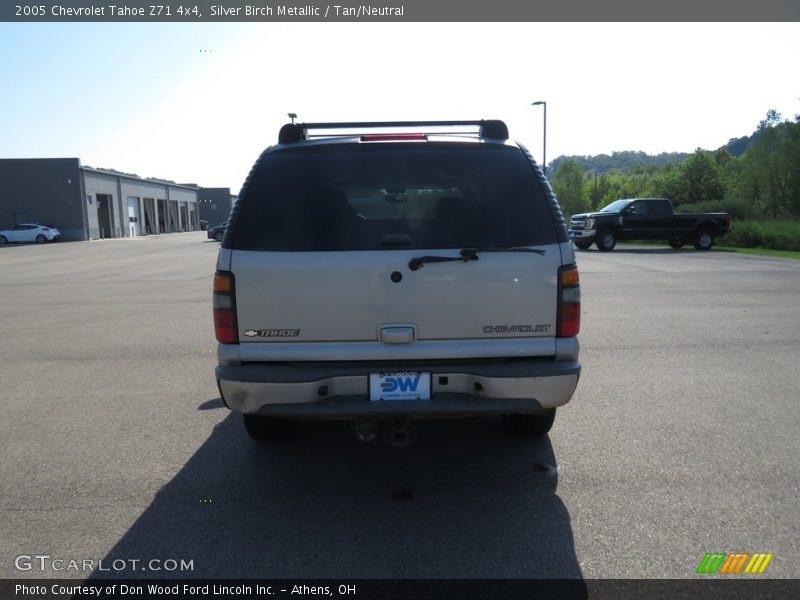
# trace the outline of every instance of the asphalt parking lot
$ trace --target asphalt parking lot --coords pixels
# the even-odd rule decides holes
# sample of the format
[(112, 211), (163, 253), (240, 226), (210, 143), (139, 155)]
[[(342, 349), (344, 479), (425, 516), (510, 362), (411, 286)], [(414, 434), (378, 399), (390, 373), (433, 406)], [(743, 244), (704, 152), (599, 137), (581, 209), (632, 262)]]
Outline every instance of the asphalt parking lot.
[[(800, 384), (800, 261), (656, 247), (619, 246), (613, 253), (578, 252), (583, 292), (582, 377), (572, 403), (560, 410), (552, 433), (540, 441), (504, 435), (494, 418), (423, 423), (416, 444), (399, 450), (382, 443), (360, 445), (344, 423), (310, 423), (297, 439), (262, 448), (245, 437), (240, 419), (222, 406), (212, 373), (215, 363), (210, 286), (218, 247), (201, 232), (140, 239), (0, 247), (0, 415), (0, 578), (88, 577), (93, 570), (17, 569), (19, 555), (44, 555), (68, 561), (125, 561), (125, 568), (93, 573), (97, 576), (412, 578), (691, 578), (706, 552), (767, 552), (775, 554), (763, 577), (800, 578)], [(193, 561), (191, 572), (142, 571), (153, 560)]]

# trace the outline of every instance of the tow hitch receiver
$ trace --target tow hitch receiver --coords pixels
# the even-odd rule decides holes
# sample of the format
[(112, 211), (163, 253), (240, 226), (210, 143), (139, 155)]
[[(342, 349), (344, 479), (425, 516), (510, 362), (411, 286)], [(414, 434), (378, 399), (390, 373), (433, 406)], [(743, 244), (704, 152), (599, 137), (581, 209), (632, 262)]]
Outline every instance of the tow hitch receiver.
[(406, 446), (413, 442), (416, 438), (417, 430), (417, 423), (408, 418), (402, 417), (389, 419), (383, 428), (383, 436), (386, 441), (393, 446), (398, 447)]
[(381, 420), (373, 419), (356, 419), (351, 422), (351, 426), (358, 440), (365, 443), (373, 442), (378, 436), (379, 432), (382, 433), (383, 439), (392, 446), (399, 447), (407, 446), (416, 439), (417, 429), (417, 423), (405, 417), (394, 418)]

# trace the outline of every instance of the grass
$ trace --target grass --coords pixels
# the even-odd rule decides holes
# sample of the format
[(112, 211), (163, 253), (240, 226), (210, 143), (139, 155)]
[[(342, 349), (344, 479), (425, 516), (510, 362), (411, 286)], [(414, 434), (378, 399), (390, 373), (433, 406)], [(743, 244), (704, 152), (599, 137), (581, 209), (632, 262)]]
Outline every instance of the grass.
[(771, 249), (755, 247), (751, 248), (735, 247), (716, 246), (711, 250), (718, 251), (731, 252), (755, 255), (796, 259), (800, 260), (800, 251), (775, 250)]
[(800, 222), (788, 220), (744, 220), (732, 222), (731, 231), (719, 242), (738, 248), (765, 248), (784, 251), (800, 251)]
[[(777, 250), (759, 247), (744, 247), (728, 246), (717, 244), (712, 248), (712, 251), (719, 251), (783, 258), (800, 259), (800, 251)], [(650, 240), (632, 241), (626, 240), (624, 241), (619, 241), (617, 245), (633, 245), (656, 246), (667, 247), (664, 241)], [(690, 241), (684, 248), (694, 252), (695, 250)]]
[[(715, 247), (729, 251), (756, 255), (798, 259), (800, 255), (800, 220), (785, 219), (769, 220), (746, 219), (742, 220), (732, 220), (731, 231), (723, 237), (718, 238)], [(703, 208), (715, 208), (710, 204), (698, 205)], [(656, 245), (664, 244), (663, 240), (654, 241)], [(687, 246), (691, 247), (691, 242), (687, 242)]]

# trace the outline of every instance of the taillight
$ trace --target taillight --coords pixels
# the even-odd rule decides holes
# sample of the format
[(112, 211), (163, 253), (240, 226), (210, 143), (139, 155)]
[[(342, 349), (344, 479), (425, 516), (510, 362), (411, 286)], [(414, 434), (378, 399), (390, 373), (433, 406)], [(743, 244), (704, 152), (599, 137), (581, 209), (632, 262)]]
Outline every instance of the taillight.
[(238, 329), (236, 319), (234, 275), (226, 271), (217, 271), (214, 276), (213, 291), (213, 307), (215, 334), (217, 341), (221, 343), (238, 343)]
[(578, 268), (575, 264), (568, 266), (563, 266), (559, 269), (558, 310), (558, 328), (557, 337), (572, 337), (578, 334), (580, 329), (580, 285)]

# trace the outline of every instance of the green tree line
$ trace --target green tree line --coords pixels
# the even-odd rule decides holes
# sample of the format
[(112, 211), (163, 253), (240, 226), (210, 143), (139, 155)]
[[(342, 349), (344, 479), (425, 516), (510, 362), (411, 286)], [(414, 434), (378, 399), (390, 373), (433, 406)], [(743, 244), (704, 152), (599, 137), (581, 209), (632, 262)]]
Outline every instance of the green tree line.
[[(678, 211), (685, 211), (701, 203), (731, 213), (734, 219), (800, 220), (800, 115), (796, 115), (793, 121), (783, 119), (776, 110), (769, 110), (751, 137), (733, 139), (725, 146), (713, 151), (698, 148), (695, 152), (674, 162), (675, 155), (662, 154), (660, 159), (648, 161), (642, 158), (642, 153), (613, 153), (623, 167), (607, 170), (597, 167), (586, 169), (587, 164), (605, 164), (609, 161), (597, 161), (595, 157), (560, 157), (555, 162), (551, 183), (565, 213), (569, 215), (598, 209), (619, 198), (646, 197), (669, 197)], [(625, 163), (634, 165), (626, 168)]]

